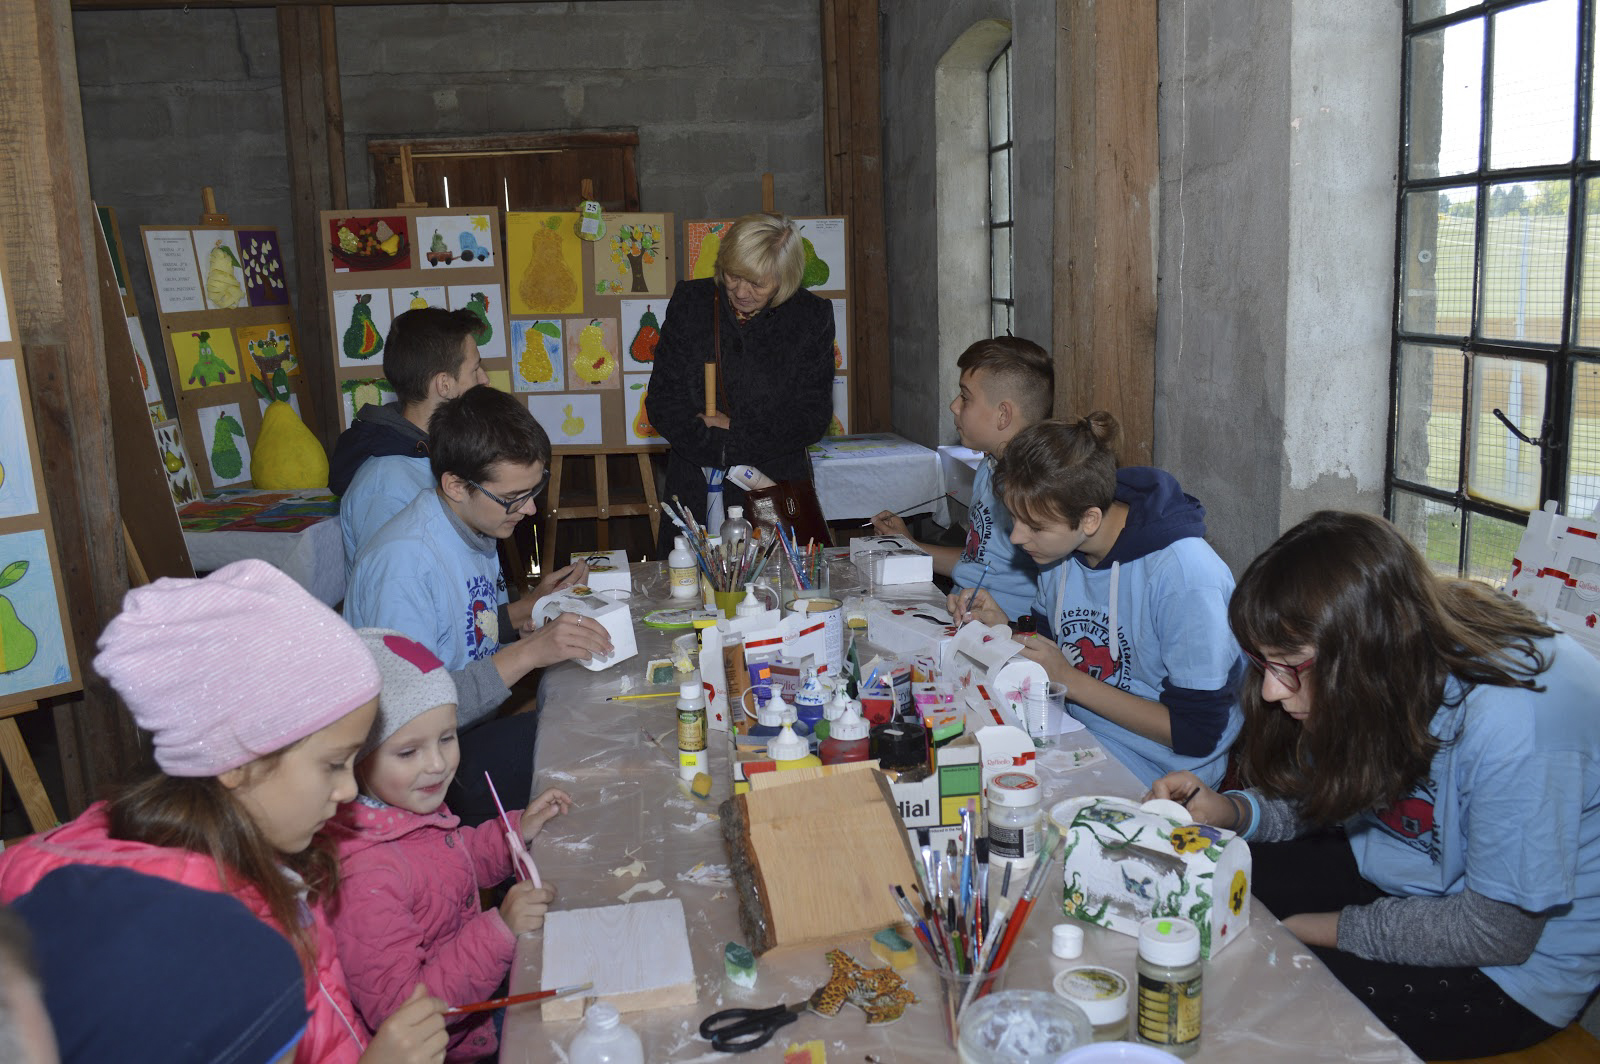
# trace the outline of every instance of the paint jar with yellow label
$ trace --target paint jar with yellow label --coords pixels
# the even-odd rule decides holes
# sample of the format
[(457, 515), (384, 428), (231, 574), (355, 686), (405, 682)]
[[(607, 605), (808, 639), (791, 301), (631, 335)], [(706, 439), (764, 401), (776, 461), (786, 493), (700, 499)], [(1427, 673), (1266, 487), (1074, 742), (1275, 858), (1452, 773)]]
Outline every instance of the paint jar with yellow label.
[(1200, 937), (1197, 927), (1190, 921), (1169, 917), (1155, 917), (1144, 920), (1140, 927), (1137, 966), (1137, 995), (1136, 1036), (1140, 1043), (1156, 1046), (1182, 1058), (1190, 1057), (1199, 1050), (1202, 1027), (1202, 963), (1200, 957)]

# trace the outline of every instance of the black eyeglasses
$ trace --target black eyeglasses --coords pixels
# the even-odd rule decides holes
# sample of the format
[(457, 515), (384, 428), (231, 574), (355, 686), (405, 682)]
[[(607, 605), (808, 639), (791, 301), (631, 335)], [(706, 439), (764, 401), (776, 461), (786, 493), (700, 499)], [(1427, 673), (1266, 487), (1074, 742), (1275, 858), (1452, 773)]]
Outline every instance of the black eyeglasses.
[(507, 515), (515, 513), (542, 493), (548, 481), (548, 474), (545, 479), (533, 489), (511, 498), (507, 498), (497, 495), (476, 482), (463, 478), (464, 482), (475, 488), (486, 497), (503, 506)]
[(1298, 664), (1292, 665), (1280, 662), (1268, 661), (1247, 650), (1242, 650), (1243, 655), (1258, 669), (1264, 672), (1269, 672), (1291, 693), (1297, 693), (1302, 687), (1301, 673), (1314, 663), (1315, 655)]

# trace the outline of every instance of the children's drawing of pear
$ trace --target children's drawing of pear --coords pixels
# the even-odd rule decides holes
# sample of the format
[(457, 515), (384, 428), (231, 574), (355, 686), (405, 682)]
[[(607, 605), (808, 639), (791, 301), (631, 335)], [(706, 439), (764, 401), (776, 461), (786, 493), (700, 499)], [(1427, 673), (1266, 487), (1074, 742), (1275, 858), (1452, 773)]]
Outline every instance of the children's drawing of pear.
[[(37, 652), (37, 639), (35, 633), (24, 624), (17, 614), (14, 605), (7, 597), (0, 595), (0, 675), (17, 672), (32, 662)], [(0, 589), (7, 587), (23, 578), (29, 568), (27, 560), (18, 560), (0, 570)]]

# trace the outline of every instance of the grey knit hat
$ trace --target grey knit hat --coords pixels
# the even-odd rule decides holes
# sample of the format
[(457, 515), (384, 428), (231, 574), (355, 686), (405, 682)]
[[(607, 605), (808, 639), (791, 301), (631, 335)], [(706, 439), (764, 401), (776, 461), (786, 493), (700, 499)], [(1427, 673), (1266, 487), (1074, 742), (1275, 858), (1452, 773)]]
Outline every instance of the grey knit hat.
[(372, 730), (357, 759), (365, 757), (401, 728), (420, 715), (441, 705), (457, 703), (457, 691), (450, 673), (430, 649), (398, 631), (374, 628), (361, 628), (358, 633), (376, 661), (382, 682), (377, 716)]

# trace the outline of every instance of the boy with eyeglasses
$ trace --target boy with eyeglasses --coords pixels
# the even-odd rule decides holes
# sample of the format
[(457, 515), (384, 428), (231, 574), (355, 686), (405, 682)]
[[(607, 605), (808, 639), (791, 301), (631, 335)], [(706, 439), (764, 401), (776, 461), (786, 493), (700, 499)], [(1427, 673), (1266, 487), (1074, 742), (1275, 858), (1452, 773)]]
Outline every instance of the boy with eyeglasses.
[(533, 603), (559, 588), (583, 580), (588, 570), (581, 562), (546, 576), (527, 598), (509, 604), (496, 541), (509, 537), (522, 518), (534, 515), (551, 453), (549, 438), (522, 402), (485, 385), (439, 406), (430, 420), (432, 490), (422, 491), (371, 537), (356, 556), (343, 611), (351, 626), (395, 629), (426, 645), (443, 662), (457, 685), (462, 765), (447, 801), (464, 820), (475, 824), (495, 814), (482, 776), (488, 767), (507, 802), (525, 805), (532, 782), (533, 713), (490, 720), (510, 694), (510, 685), (534, 669), (562, 661), (609, 653), (612, 645), (602, 625), (591, 619), (565, 613), (536, 630), (529, 622)]
[(373, 534), (419, 493), (433, 486), (429, 465), (428, 424), (433, 413), (441, 404), (487, 382), (475, 336), (483, 324), (471, 311), (424, 307), (400, 313), (390, 327), (383, 354), (383, 374), (398, 398), (392, 403), (365, 405), (338, 439), (331, 462), (330, 489), (341, 497), (340, 522), (347, 581), (359, 550)]

